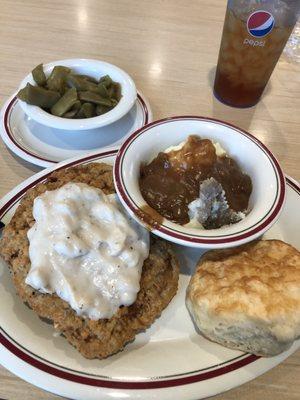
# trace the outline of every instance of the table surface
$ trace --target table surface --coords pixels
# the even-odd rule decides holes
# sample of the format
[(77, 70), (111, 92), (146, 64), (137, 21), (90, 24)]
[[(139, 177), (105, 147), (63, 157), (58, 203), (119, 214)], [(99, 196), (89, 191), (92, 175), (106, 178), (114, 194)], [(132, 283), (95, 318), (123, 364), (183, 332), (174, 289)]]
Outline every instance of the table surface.
[[(275, 154), (286, 173), (299, 180), (300, 128), (300, 66), (281, 58), (274, 72), (265, 94), (257, 106), (249, 109), (233, 109), (222, 104), (213, 97), (212, 87), (225, 11), (225, 0), (172, 0), (121, 0), (38, 0), (0, 0), (0, 98), (1, 104), (14, 92), (25, 75), (37, 64), (65, 58), (90, 58), (101, 59), (120, 66), (132, 76), (137, 86), (149, 99), (155, 119), (182, 114), (207, 116), (225, 120), (244, 128), (264, 142)], [(300, 398), (300, 350), (279, 366), (251, 382), (214, 398), (222, 400), (237, 399), (291, 400)], [(0, 197), (16, 185), (41, 169), (14, 156), (1, 141), (0, 146)], [(0, 398), (13, 400), (54, 399), (59, 398), (25, 383), (0, 366)]]

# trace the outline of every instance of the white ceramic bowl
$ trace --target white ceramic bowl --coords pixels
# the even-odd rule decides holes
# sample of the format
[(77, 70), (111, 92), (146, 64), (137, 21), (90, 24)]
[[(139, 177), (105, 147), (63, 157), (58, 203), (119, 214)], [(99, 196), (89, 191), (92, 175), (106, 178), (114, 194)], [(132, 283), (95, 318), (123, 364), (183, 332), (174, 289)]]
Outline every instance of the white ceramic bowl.
[[(93, 129), (113, 123), (125, 115), (132, 107), (136, 101), (137, 95), (135, 84), (129, 75), (121, 69), (111, 64), (101, 61), (90, 59), (68, 59), (57, 61), (44, 65), (44, 71), (47, 77), (50, 74), (54, 66), (61, 65), (71, 68), (75, 72), (79, 74), (85, 74), (97, 79), (108, 74), (112, 79), (120, 84), (122, 88), (122, 97), (118, 104), (110, 111), (100, 116), (84, 119), (70, 119), (54, 116), (37, 106), (30, 105), (22, 101), (19, 102), (23, 110), (29, 117), (42, 124), (53, 128), (67, 130), (84, 130)], [(28, 82), (33, 85), (36, 85), (34, 81), (31, 73), (19, 84), (22, 89)]]
[(185, 140), (191, 134), (210, 139), (214, 142), (219, 142), (229, 156), (235, 159), (241, 167), (252, 179), (253, 189), (249, 203), (251, 211), (243, 220), (235, 224), (211, 230), (203, 230), (184, 227), (165, 219), (153, 228), (153, 233), (173, 242), (193, 247), (206, 248), (222, 248), (240, 245), (255, 239), (271, 227), (278, 218), (285, 199), (285, 178), (277, 161), (270, 151), (257, 139), (243, 130), (225, 122), (203, 117), (185, 116), (179, 116), (156, 121), (147, 125), (132, 134), (122, 145), (118, 154), (114, 168), (114, 179), (117, 192), (123, 204), (130, 214), (140, 223), (144, 224), (146, 203), (141, 194), (138, 181), (141, 163), (147, 163), (160, 152), (171, 146), (176, 145)]

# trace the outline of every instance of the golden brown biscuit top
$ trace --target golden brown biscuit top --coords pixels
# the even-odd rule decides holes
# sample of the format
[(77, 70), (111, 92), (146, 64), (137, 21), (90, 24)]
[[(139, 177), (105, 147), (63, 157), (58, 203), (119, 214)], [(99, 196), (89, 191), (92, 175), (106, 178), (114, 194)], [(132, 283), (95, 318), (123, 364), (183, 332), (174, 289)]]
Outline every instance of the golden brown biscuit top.
[(300, 253), (293, 247), (279, 240), (268, 240), (255, 242), (235, 249), (210, 251), (202, 257), (193, 276), (189, 285), (187, 295), (190, 301), (196, 303), (198, 308), (206, 309), (207, 313), (212, 317), (223, 317), (227, 319), (236, 318), (243, 320), (250, 319), (268, 324), (274, 325), (275, 334), (286, 338), (295, 333), (294, 328), (300, 333)]

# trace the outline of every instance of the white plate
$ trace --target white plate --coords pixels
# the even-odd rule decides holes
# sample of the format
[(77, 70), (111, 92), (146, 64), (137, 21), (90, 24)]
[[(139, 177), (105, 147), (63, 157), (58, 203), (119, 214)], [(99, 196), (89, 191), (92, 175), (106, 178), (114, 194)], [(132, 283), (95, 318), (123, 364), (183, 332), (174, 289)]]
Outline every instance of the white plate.
[[(9, 272), (3, 261), (0, 262), (0, 362), (13, 373), (37, 386), (67, 398), (85, 400), (107, 399), (180, 400), (196, 400), (217, 394), (242, 384), (256, 377), (275, 366), (300, 347), (300, 341), (295, 342), (290, 350), (272, 358), (262, 358), (228, 349), (207, 340), (197, 334), (184, 303), (186, 287), (195, 264), (203, 251), (196, 249), (177, 246), (176, 250), (181, 261), (181, 271), (178, 293), (156, 321), (149, 329), (137, 335), (136, 339), (121, 352), (104, 360), (86, 360), (63, 338), (55, 336), (53, 327), (40, 320), (37, 315), (24, 305), (16, 295)], [(295, 212), (300, 206), (300, 186), (288, 179), (286, 204), (278, 221), (265, 236), (269, 238), (278, 238), (299, 247), (300, 214)], [(0, 217), (5, 223), (9, 222), (20, 199), (28, 188), (45, 179), (50, 170), (44, 170), (30, 178), (10, 192), (0, 203)], [(53, 169), (95, 161), (114, 162), (116, 149), (106, 149), (101, 152), (93, 152), (88, 155), (59, 164)]]
[(22, 109), (18, 100), (15, 94), (9, 98), (2, 108), (0, 116), (1, 120), (0, 134), (5, 144), (17, 155), (27, 161), (42, 167), (49, 167), (69, 158), (81, 155), (81, 154), (108, 146), (120, 144), (133, 132), (152, 121), (152, 114), (150, 106), (145, 97), (139, 91), (136, 103), (130, 111), (126, 115), (116, 122), (104, 127), (90, 130), (70, 131), (52, 128), (42, 125), (27, 116)]

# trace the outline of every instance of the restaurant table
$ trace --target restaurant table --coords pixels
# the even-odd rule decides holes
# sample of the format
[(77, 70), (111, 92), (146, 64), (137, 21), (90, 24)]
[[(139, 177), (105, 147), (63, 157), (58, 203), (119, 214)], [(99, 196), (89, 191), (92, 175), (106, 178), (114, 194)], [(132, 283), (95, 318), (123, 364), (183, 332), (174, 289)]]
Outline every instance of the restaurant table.
[[(21, 81), (35, 65), (65, 58), (90, 58), (104, 60), (119, 66), (131, 75), (137, 86), (149, 100), (155, 119), (177, 115), (200, 115), (225, 120), (247, 130), (261, 140), (273, 151), (286, 173), (296, 179), (300, 178), (299, 158), (300, 150), (300, 65), (281, 57), (263, 97), (256, 107), (245, 109), (234, 109), (222, 104), (214, 98), (212, 89), (226, 5), (225, 0), (151, 0), (38, 0), (0, 0), (0, 95), (1, 105), (15, 91)], [(216, 400), (250, 399), (295, 400), (300, 398), (300, 350), (277, 367), (251, 382), (215, 397)], [(0, 146), (0, 197), (25, 179), (37, 172), (40, 168), (25, 162), (10, 152), (1, 141)], [(19, 379), (4, 368), (0, 366), (0, 398), (12, 400), (51, 400), (59, 397), (43, 391)]]

